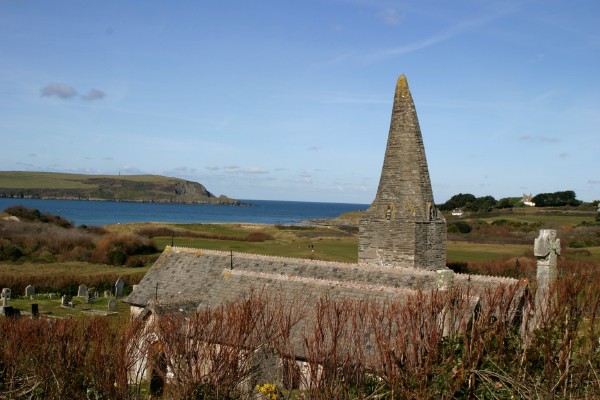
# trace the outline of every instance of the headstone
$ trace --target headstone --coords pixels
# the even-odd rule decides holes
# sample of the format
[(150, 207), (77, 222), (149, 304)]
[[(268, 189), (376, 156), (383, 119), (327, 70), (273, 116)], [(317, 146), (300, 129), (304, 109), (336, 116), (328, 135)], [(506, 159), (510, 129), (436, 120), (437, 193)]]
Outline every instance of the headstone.
[(104, 293), (104, 297), (107, 298), (112, 297), (112, 295), (111, 291), (107, 290), (105, 290)]
[(132, 291), (135, 291), (138, 287), (138, 285), (132, 285)]
[(63, 295), (61, 299), (61, 306), (68, 306), (72, 299), (72, 296), (70, 295)]
[(450, 269), (440, 269), (436, 271), (437, 277), (436, 281), (438, 290), (448, 290), (453, 287), (454, 275), (454, 271)]
[(31, 310), (32, 316), (34, 319), (38, 318), (39, 314), (39, 308), (37, 303), (32, 303), (31, 306)]
[(109, 311), (115, 311), (116, 309), (117, 304), (115, 299), (113, 298), (111, 298), (108, 302), (107, 306)]
[(88, 296), (88, 292), (87, 287), (85, 284), (81, 284), (78, 289), (78, 293), (77, 296), (79, 297), (83, 297), (87, 298)]
[(556, 236), (556, 230), (546, 229), (542, 229), (534, 242), (534, 255), (537, 259), (537, 269), (536, 273), (537, 287), (535, 298), (535, 306), (534, 327), (537, 328), (542, 316), (546, 311), (550, 305), (551, 300), (549, 295), (551, 287), (558, 277), (557, 259), (560, 254), (560, 240)]
[(115, 284), (115, 296), (116, 298), (123, 297), (123, 293), (124, 285), (125, 283), (123, 278), (121, 277), (119, 277)]
[(8, 305), (8, 301), (10, 300), (11, 296), (11, 289), (9, 288), (3, 288), (2, 291), (1, 295), (2, 299), (2, 305), (3, 307), (7, 307)]
[(25, 297), (27, 298), (31, 298), (35, 293), (35, 287), (32, 285), (28, 285), (25, 289)]

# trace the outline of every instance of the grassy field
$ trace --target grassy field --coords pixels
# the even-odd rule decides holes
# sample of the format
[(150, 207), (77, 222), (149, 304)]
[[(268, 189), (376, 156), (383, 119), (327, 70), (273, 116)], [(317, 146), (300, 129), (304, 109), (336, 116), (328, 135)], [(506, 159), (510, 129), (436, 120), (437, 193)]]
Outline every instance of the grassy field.
[(31, 275), (48, 277), (70, 275), (99, 275), (110, 274), (129, 275), (147, 271), (150, 267), (140, 268), (123, 268), (125, 267), (79, 262), (67, 262), (63, 263), (50, 263), (46, 264), (30, 263), (17, 264), (5, 263), (0, 263), (0, 275)]
[[(30, 299), (22, 297), (11, 299), (9, 303), (13, 307), (26, 312), (31, 312), (31, 304), (38, 304), (38, 310), (41, 315), (60, 317), (66, 317), (70, 316), (79, 317), (93, 317), (101, 314), (94, 313), (94, 311), (108, 312), (108, 302), (110, 298), (101, 297), (88, 303), (86, 299), (78, 297), (73, 297), (71, 302), (73, 307), (65, 307), (61, 306), (61, 296), (57, 294), (52, 295), (52, 299), (48, 293), (33, 298), (35, 299)], [(122, 298), (115, 301), (117, 306), (115, 311), (118, 315), (123, 316), (128, 315), (130, 306), (122, 301)]]
[(95, 189), (99, 185), (87, 182), (90, 178), (97, 179), (116, 179), (133, 182), (150, 182), (163, 183), (173, 181), (176, 179), (155, 175), (93, 175), (75, 174), (39, 172), (0, 171), (0, 188), (28, 189)]

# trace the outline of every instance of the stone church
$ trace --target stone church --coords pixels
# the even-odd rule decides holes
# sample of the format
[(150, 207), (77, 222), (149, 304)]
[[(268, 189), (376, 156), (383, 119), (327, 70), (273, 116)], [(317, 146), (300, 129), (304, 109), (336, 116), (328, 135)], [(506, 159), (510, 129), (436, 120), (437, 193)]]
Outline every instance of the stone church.
[(468, 286), (473, 293), (502, 285), (517, 284), (517, 279), (456, 274), (446, 267), (446, 222), (439, 210), (435, 207), (423, 142), (416, 111), (406, 78), (403, 74), (396, 84), (389, 134), (379, 185), (375, 199), (362, 218), (359, 228), (359, 252), (358, 263), (346, 263), (267, 256), (168, 246), (126, 300), (132, 306), (133, 315), (148, 314), (148, 304), (157, 303), (164, 308), (186, 313), (205, 307), (213, 307), (239, 299), (249, 291), (267, 289), (279, 294), (291, 304), (300, 300), (306, 308), (317, 303), (321, 298), (384, 301), (400, 301), (417, 291), (442, 290), (455, 286)]

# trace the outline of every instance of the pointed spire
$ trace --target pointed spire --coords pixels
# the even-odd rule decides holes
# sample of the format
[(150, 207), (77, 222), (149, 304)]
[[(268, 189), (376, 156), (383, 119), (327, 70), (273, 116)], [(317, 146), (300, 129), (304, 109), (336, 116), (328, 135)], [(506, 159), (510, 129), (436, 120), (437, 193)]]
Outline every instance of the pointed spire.
[(386, 151), (379, 184), (375, 199), (364, 215), (360, 225), (359, 248), (359, 262), (378, 263), (395, 266), (416, 266), (420, 268), (445, 268), (445, 220), (435, 207), (423, 142), (417, 114), (405, 74), (397, 79)]
[(376, 201), (395, 202), (397, 206), (397, 211), (407, 216), (411, 215), (420, 220), (427, 218), (429, 213), (428, 206), (433, 205), (433, 197), (428, 169), (421, 132), (416, 111), (407, 80), (405, 75), (401, 75), (397, 82), (386, 151)]

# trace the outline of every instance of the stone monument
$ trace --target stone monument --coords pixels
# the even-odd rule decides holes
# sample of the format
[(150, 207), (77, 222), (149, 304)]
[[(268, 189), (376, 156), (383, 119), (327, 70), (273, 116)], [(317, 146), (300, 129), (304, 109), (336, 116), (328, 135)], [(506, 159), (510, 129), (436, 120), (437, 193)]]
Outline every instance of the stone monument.
[(537, 269), (536, 273), (537, 287), (535, 298), (535, 308), (534, 327), (537, 327), (541, 318), (551, 303), (550, 292), (551, 287), (558, 277), (557, 259), (560, 254), (560, 240), (556, 235), (556, 230), (546, 229), (540, 230), (539, 236), (534, 240), (534, 255), (537, 259)]
[(28, 285), (25, 289), (25, 296), (26, 298), (30, 298), (35, 295), (35, 287), (32, 285)]
[(124, 283), (125, 285), (124, 279), (121, 277), (119, 277), (115, 284), (115, 297), (118, 298), (123, 297)]
[(440, 211), (435, 207), (421, 131), (411, 93), (405, 76), (401, 75), (397, 82), (386, 150), (379, 185), (375, 199), (364, 215), (359, 226), (359, 263), (363, 263), (394, 267), (413, 267), (431, 270), (446, 269), (446, 222)]
[(85, 284), (81, 284), (78, 288), (78, 292), (77, 297), (83, 297), (87, 299), (88, 297), (88, 289), (86, 285)]

